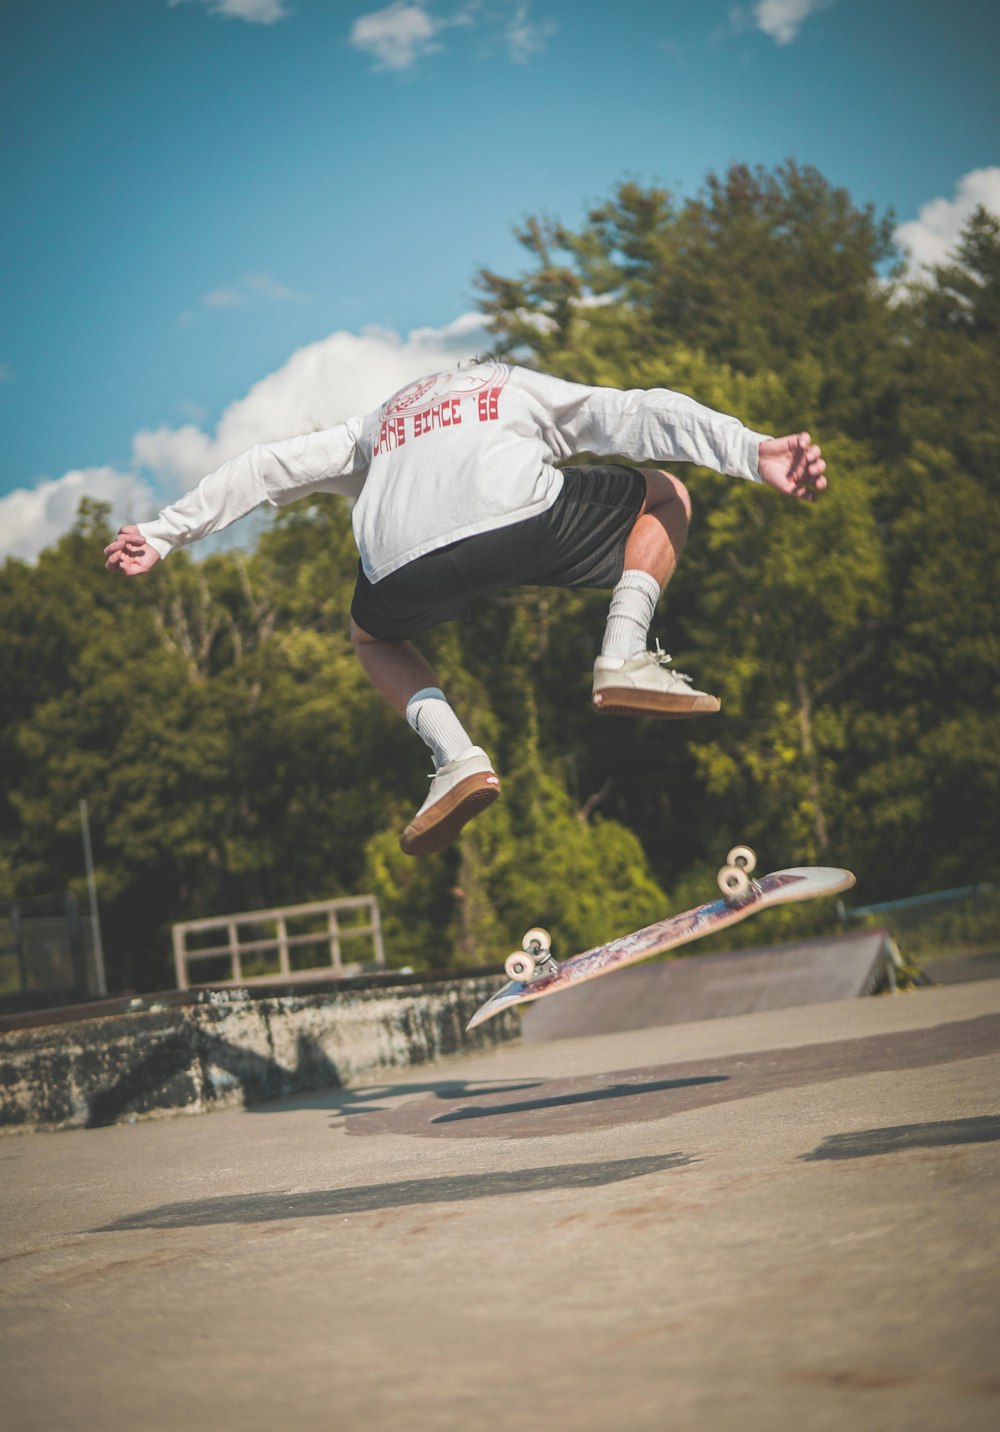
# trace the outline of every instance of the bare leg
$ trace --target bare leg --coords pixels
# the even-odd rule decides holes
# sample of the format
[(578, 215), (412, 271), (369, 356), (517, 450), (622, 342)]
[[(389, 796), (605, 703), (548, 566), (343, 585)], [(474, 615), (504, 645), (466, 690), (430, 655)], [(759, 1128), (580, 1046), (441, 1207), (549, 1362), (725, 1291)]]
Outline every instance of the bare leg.
[(382, 641), (368, 634), (352, 621), (351, 636), (354, 649), (368, 677), (379, 692), (399, 714), (405, 718), (408, 701), (417, 691), (438, 686), (437, 677), (429, 664), (411, 643)]
[(642, 471), (646, 482), (646, 499), (626, 542), (624, 570), (641, 570), (653, 577), (662, 590), (673, 575), (685, 543), (691, 515), (690, 498), (684, 485), (675, 476), (657, 469), (647, 469)]
[(409, 643), (376, 640), (352, 621), (351, 633), (355, 651), (369, 679), (384, 698), (418, 733), (434, 754), (435, 770), (429, 795), (400, 837), (400, 846), (406, 855), (428, 855), (444, 849), (457, 838), (465, 824), (497, 798), (500, 782), (485, 751), (471, 744), (467, 732), (437, 686), (437, 677), (425, 658)]
[(690, 500), (684, 485), (669, 473), (652, 468), (642, 472), (646, 483), (646, 498), (626, 541), (623, 575), (613, 593), (600, 656), (594, 664), (593, 706), (605, 714), (687, 716), (719, 710), (718, 698), (696, 690), (687, 677), (669, 670), (670, 657), (658, 649), (649, 653), (647, 646), (649, 628), (660, 593), (675, 572), (686, 539), (691, 515)]

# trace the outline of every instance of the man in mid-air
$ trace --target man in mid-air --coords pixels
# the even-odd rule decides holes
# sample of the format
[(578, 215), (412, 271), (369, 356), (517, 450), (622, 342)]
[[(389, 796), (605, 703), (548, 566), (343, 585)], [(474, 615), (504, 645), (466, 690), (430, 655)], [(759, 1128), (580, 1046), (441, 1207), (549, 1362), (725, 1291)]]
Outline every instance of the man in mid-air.
[[(670, 666), (669, 655), (646, 647), (654, 608), (680, 557), (691, 516), (685, 485), (660, 467), (622, 464), (685, 461), (774, 488), (799, 500), (812, 501), (827, 487), (822, 452), (806, 432), (772, 439), (667, 388), (627, 391), (582, 385), (490, 360), (413, 382), (369, 414), (319, 432), (254, 447), (216, 470), (152, 521), (123, 526), (105, 551), (107, 567), (130, 577), (148, 571), (169, 552), (229, 525), (266, 501), (278, 506), (323, 491), (353, 498), (353, 530), (361, 557), (351, 612), (353, 646), (371, 682), (431, 748), (435, 770), (427, 798), (401, 835), (401, 849), (413, 856), (439, 852), (454, 841), (463, 825), (499, 795), (499, 779), (487, 753), (473, 742), (411, 639), (443, 622), (467, 617), (475, 598), (513, 585), (613, 588), (600, 654), (594, 662), (592, 700), (599, 713), (679, 718), (718, 711), (720, 703)], [(580, 453), (615, 455), (612, 463), (558, 466)]]

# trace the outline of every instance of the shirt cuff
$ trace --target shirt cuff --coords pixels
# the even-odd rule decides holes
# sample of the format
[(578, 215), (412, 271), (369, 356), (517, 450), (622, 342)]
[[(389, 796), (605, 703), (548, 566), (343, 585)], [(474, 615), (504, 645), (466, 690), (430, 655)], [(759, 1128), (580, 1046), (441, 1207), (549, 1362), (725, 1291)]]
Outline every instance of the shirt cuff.
[(747, 429), (746, 434), (747, 453), (746, 470), (743, 475), (748, 480), (762, 485), (764, 481), (759, 469), (759, 447), (762, 442), (770, 440), (770, 435)]
[(179, 543), (174, 543), (161, 536), (150, 535), (148, 529), (154, 525), (153, 523), (138, 523), (137, 527), (145, 542), (163, 559), (171, 553)]

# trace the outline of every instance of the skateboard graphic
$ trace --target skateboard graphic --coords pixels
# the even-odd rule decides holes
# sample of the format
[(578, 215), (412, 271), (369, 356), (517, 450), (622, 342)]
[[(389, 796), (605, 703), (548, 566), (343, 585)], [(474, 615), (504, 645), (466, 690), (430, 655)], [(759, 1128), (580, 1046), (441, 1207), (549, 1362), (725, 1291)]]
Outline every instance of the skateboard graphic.
[(853, 886), (856, 878), (849, 870), (833, 867), (794, 867), (752, 879), (757, 857), (748, 846), (735, 846), (716, 877), (722, 896), (690, 910), (667, 918), (562, 961), (552, 957), (549, 932), (536, 926), (523, 937), (522, 949), (511, 954), (504, 963), (509, 982), (486, 1001), (474, 1014), (467, 1027), (470, 1031), (503, 1010), (547, 996), (721, 930), (769, 906), (835, 894)]

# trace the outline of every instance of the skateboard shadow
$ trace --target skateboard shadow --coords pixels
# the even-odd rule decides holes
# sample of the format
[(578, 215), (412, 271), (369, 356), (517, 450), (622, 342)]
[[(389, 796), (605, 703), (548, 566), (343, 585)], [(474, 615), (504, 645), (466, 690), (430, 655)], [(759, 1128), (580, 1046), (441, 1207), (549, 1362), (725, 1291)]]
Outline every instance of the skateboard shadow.
[(467, 1107), (437, 1116), (429, 1122), (435, 1124), (443, 1124), (559, 1108), (638, 1096), (666, 1091), (727, 1082), (728, 1075), (707, 1075), (696, 1077), (647, 1081), (640, 1083), (621, 1084), (503, 1104)]
[(366, 1212), (437, 1203), (453, 1204), (486, 1198), (538, 1193), (552, 1190), (594, 1188), (680, 1168), (696, 1162), (695, 1157), (678, 1151), (669, 1153), (594, 1163), (576, 1163), (465, 1175), (449, 1176), (291, 1193), (282, 1191), (213, 1197), (173, 1203), (123, 1217), (89, 1231), (96, 1233), (269, 1222), (308, 1217), (342, 1217)]

